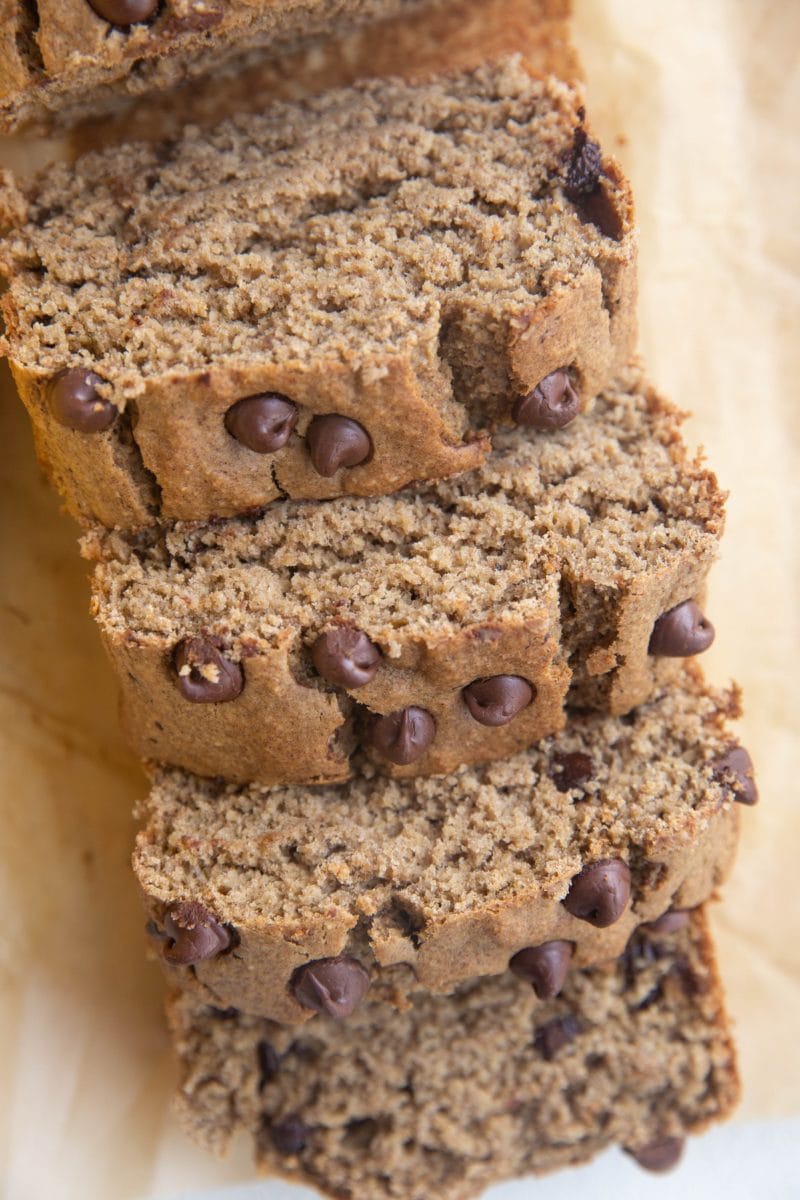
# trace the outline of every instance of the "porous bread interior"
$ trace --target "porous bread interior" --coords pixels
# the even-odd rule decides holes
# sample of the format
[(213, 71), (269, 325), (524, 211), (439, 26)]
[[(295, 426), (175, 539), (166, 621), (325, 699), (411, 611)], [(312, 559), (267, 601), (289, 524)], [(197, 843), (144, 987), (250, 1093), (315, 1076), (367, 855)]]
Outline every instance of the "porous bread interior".
[[(366, 1200), (466, 1200), (494, 1181), (531, 1171), (537, 1173), (584, 1161), (612, 1143), (638, 1149), (661, 1137), (701, 1132), (710, 1122), (727, 1116), (739, 1097), (736, 1063), (704, 915), (696, 913), (689, 928), (665, 940), (637, 938), (620, 961), (571, 974), (559, 999), (539, 1003), (530, 987), (510, 974), (463, 987), (457, 995), (444, 998), (418, 995), (406, 1012), (388, 1012), (382, 1005), (368, 1002), (345, 1023), (318, 1020), (299, 1030), (195, 1005), (188, 994), (173, 993), (168, 1009), (181, 1071), (179, 1104), (182, 1121), (195, 1138), (220, 1151), (241, 1128), (253, 1135), (262, 1168), (315, 1186), (328, 1195)], [(279, 1155), (271, 1141), (269, 1127), (290, 1115), (299, 1116), (306, 1128), (306, 1147), (296, 1156)], [(536, 1036), (545, 1026), (568, 1019), (573, 1036), (549, 1059), (543, 1056)], [(264, 1081), (260, 1068), (259, 1045), (272, 1046), (278, 1070)]]
[[(295, 501), (277, 502), (262, 516), (186, 525), (132, 538), (100, 533), (86, 541), (87, 553), (102, 557), (95, 574), (96, 615), (107, 634), (169, 644), (192, 633), (220, 636), (232, 657), (275, 643), (282, 630), (300, 628), (308, 643), (337, 618), (367, 630), (386, 656), (396, 656), (410, 639), (457, 633), (464, 625), (539, 612), (555, 580), (590, 579), (598, 595), (613, 594), (632, 579), (670, 563), (678, 553), (707, 554), (722, 529), (722, 498), (713, 476), (685, 455), (675, 410), (647, 390), (636, 369), (599, 398), (592, 411), (559, 433), (532, 438), (522, 429), (498, 436), (497, 449), (480, 468), (450, 480), (407, 489), (392, 497), (332, 500), (323, 505)], [(584, 611), (562, 631), (567, 655), (588, 635)]]
[[(710, 765), (731, 743), (726, 721), (737, 714), (737, 695), (708, 692), (696, 675), (688, 672), (681, 685), (625, 718), (574, 715), (565, 732), (503, 762), (461, 768), (446, 777), (387, 780), (362, 761), (350, 784), (315, 788), (240, 786), (199, 778), (179, 770), (161, 770), (142, 812), (146, 824), (137, 844), (136, 871), (144, 892), (162, 902), (201, 896), (220, 918), (235, 925), (318, 920), (329, 903), (360, 918), (411, 921), (421, 930), (430, 919), (512, 900), (535, 886), (544, 896), (557, 899), (583, 862), (621, 855), (632, 865), (635, 883), (639, 866), (662, 853), (665, 845), (690, 846), (731, 798)], [(577, 750), (591, 756), (592, 779), (562, 794), (551, 779), (556, 755)]]
[[(506, 339), (506, 315), (568, 282), (601, 256), (620, 252), (617, 244), (580, 218), (564, 192), (564, 177), (579, 120), (580, 92), (554, 78), (532, 79), (519, 60), (508, 60), (473, 72), (414, 85), (396, 81), (375, 81), (226, 121), (212, 132), (188, 129), (178, 142), (156, 145), (132, 144), (81, 158), (75, 166), (52, 166), (28, 191), (28, 222), (10, 233), (0, 254), (11, 280), (7, 309), (11, 357), (25, 369), (52, 370), (84, 362), (106, 380), (119, 407), (142, 391), (147, 379), (225, 363), (322, 359), (370, 372), (385, 370), (385, 360), (399, 353), (414, 360), (423, 377), (436, 375), (446, 409), (450, 376), (446, 348), (462, 320), (482, 340), (487, 360)], [(464, 406), (479, 405), (499, 381), (474, 373), (457, 398)], [(476, 303), (485, 314), (477, 331), (469, 314)]]

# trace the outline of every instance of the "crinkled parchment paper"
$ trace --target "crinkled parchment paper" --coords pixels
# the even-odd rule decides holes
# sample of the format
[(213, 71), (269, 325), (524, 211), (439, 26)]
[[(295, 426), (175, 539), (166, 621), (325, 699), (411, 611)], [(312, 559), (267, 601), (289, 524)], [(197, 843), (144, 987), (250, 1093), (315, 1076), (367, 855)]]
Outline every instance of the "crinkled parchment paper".
[[(718, 638), (705, 663), (718, 683), (735, 676), (745, 688), (747, 715), (741, 731), (758, 767), (763, 803), (745, 813), (742, 855), (714, 916), (731, 1006), (737, 1025), (745, 1087), (743, 1116), (800, 1114), (800, 1042), (795, 1015), (800, 1009), (798, 734), (798, 514), (800, 510), (800, 299), (798, 213), (800, 5), (784, 0), (669, 0), (578, 0), (575, 30), (587, 69), (592, 122), (632, 175), (641, 223), (641, 343), (655, 381), (683, 406), (696, 411), (688, 435), (704, 444), (731, 496), (728, 532), (711, 590), (710, 612)], [(4, 370), (0, 390), (0, 763), (2, 810), (0, 924), (2, 1175), (12, 1200), (122, 1200), (248, 1177), (245, 1150), (218, 1166), (184, 1141), (168, 1112), (173, 1073), (160, 1016), (161, 977), (144, 959), (142, 923), (127, 863), (134, 829), (129, 813), (145, 783), (116, 729), (116, 691), (87, 614), (88, 591), (71, 526), (39, 477), (24, 416)]]

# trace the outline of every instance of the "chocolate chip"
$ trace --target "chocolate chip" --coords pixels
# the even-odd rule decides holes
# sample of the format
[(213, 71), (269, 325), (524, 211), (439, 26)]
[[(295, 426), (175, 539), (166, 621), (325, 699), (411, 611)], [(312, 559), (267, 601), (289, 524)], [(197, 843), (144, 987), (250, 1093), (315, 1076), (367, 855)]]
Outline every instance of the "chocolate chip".
[(511, 970), (520, 978), (531, 984), (537, 996), (541, 999), (550, 999), (558, 996), (562, 989), (568, 972), (574, 948), (573, 943), (565, 940), (554, 940), (535, 947), (524, 948), (512, 957), (509, 964)]
[(259, 1070), (259, 1092), (277, 1076), (280, 1066), (280, 1059), (275, 1049), (270, 1042), (265, 1040), (259, 1042), (257, 1046), (257, 1058)]
[(241, 694), (244, 684), (243, 666), (224, 657), (213, 641), (200, 638), (185, 638), (175, 649), (173, 660), (179, 690), (186, 700), (195, 703), (221, 703), (231, 701)]
[(713, 764), (714, 774), (722, 782), (729, 786), (736, 801), (749, 805), (757, 804), (759, 795), (754, 775), (754, 766), (748, 751), (740, 746), (732, 746), (719, 758)]
[(321, 634), (316, 640), (311, 651), (313, 664), (318, 673), (329, 683), (352, 689), (363, 687), (373, 679), (382, 657), (381, 651), (370, 640), (364, 632), (354, 627), (341, 626)]
[(229, 434), (247, 448), (259, 454), (274, 453), (286, 445), (297, 423), (298, 417), (298, 407), (285, 397), (276, 393), (266, 393), (245, 398), (235, 403), (225, 414), (224, 423)]
[(486, 726), (496, 727), (508, 724), (525, 708), (532, 702), (535, 692), (531, 684), (523, 677), (511, 675), (497, 675), (476, 680), (463, 689), (462, 694), (467, 707), (472, 717), (479, 723)]
[(373, 747), (391, 762), (397, 765), (405, 765), (418, 761), (433, 742), (436, 732), (436, 720), (427, 710), (414, 706), (408, 707), (374, 719), (369, 730), (369, 739)]
[(556, 1017), (537, 1028), (534, 1037), (534, 1046), (545, 1060), (552, 1061), (561, 1049), (575, 1039), (581, 1033), (581, 1025), (577, 1018), (570, 1013), (562, 1017)]
[(281, 1120), (269, 1125), (268, 1130), (270, 1138), (275, 1148), (280, 1154), (289, 1155), (299, 1154), (305, 1147), (308, 1134), (308, 1129), (303, 1120), (295, 1113)]
[(153, 17), (159, 6), (160, 0), (88, 0), (91, 8), (101, 17), (115, 26), (127, 27), (134, 24), (148, 21)]
[(554, 755), (551, 771), (551, 777), (558, 791), (564, 793), (572, 789), (577, 788), (588, 782), (593, 778), (594, 766), (592, 759), (588, 754), (581, 752), (559, 752)]
[(56, 420), (63, 426), (82, 433), (102, 432), (109, 429), (119, 415), (115, 405), (98, 395), (97, 388), (103, 381), (96, 373), (84, 368), (76, 367), (61, 372), (50, 381), (48, 396), (51, 411)]
[(574, 388), (565, 369), (560, 369), (545, 377), (528, 394), (517, 399), (512, 410), (512, 418), (519, 425), (542, 431), (553, 431), (564, 427), (574, 420), (580, 410), (580, 396)]
[(701, 653), (710, 647), (713, 642), (715, 634), (714, 628), (704, 615), (694, 600), (688, 600), (671, 609), (657, 619), (651, 635), (648, 652), (653, 656), (674, 657), (688, 657)]
[(362, 1001), (369, 987), (370, 979), (368, 972), (356, 959), (348, 956), (319, 959), (302, 966), (294, 972), (291, 985), (294, 996), (301, 1005), (318, 1013), (337, 1019), (349, 1017)]
[(626, 863), (617, 859), (607, 859), (588, 864), (573, 879), (568, 893), (562, 903), (574, 917), (587, 921), (598, 928), (604, 928), (613, 924), (620, 918), (630, 900), (631, 882), (630, 871)]
[(233, 1006), (222, 1008), (214, 1006), (209, 1006), (208, 1011), (214, 1019), (222, 1021), (231, 1021), (237, 1019), (241, 1014), (240, 1010)]
[(216, 956), (231, 946), (232, 940), (230, 931), (201, 903), (191, 901), (173, 904), (167, 909), (164, 920), (165, 941), (162, 950), (163, 958), (172, 965), (190, 965)]
[(599, 144), (589, 138), (584, 126), (580, 125), (575, 131), (572, 150), (566, 174), (565, 192), (570, 200), (575, 201), (589, 195), (597, 188), (602, 166), (602, 153)]
[(307, 429), (306, 434), (311, 461), (318, 474), (324, 477), (332, 477), (340, 468), (352, 468), (366, 461), (372, 455), (372, 442), (367, 432), (359, 423), (343, 416), (329, 414), (314, 417)]
[(638, 1149), (626, 1148), (626, 1152), (637, 1161), (639, 1165), (650, 1171), (658, 1173), (669, 1171), (676, 1166), (682, 1157), (685, 1146), (685, 1138), (665, 1136), (657, 1139)]
[(690, 919), (690, 910), (670, 909), (660, 917), (639, 927), (642, 932), (652, 935), (665, 936), (675, 933), (686, 927)]

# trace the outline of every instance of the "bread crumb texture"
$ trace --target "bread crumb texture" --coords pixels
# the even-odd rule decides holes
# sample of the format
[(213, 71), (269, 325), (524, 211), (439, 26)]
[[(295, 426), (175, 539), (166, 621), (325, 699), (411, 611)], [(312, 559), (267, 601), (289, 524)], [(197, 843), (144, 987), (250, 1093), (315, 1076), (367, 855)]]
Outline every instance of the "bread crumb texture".
[(197, 1140), (220, 1152), (241, 1129), (251, 1134), (262, 1170), (315, 1186), (327, 1196), (364, 1200), (466, 1200), (500, 1179), (582, 1163), (614, 1143), (635, 1152), (661, 1138), (697, 1133), (729, 1114), (739, 1095), (736, 1063), (704, 916), (697, 913), (690, 928), (667, 939), (636, 938), (620, 961), (573, 974), (559, 999), (540, 1003), (529, 986), (511, 976), (472, 984), (447, 999), (419, 996), (405, 1012), (388, 1012), (380, 1003), (366, 1004), (346, 1023), (322, 1020), (298, 1030), (202, 1005), (180, 991), (170, 998), (169, 1017), (181, 1072), (179, 1110), (186, 1128)]

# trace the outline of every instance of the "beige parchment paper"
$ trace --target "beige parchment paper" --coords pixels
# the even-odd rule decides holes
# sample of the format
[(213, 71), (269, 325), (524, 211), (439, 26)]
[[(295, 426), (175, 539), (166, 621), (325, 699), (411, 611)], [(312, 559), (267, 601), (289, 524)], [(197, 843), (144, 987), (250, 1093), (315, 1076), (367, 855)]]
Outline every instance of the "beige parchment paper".
[[(798, 588), (800, 500), (800, 236), (798, 230), (800, 179), (800, 4), (775, 0), (576, 0), (576, 36), (587, 70), (592, 121), (634, 180), (641, 230), (641, 343), (653, 377), (668, 395), (696, 414), (688, 427), (732, 492), (728, 530), (708, 604), (718, 637), (705, 665), (718, 683), (734, 677), (744, 686), (747, 710), (741, 734), (756, 760), (763, 801), (745, 814), (742, 853), (714, 919), (739, 1042), (744, 1085), (743, 1117), (800, 1114), (800, 881)], [(146, 786), (116, 727), (116, 692), (88, 615), (88, 590), (72, 527), (38, 475), (26, 422), (4, 367), (0, 372), (0, 807), (0, 1176), (12, 1200), (149, 1197), (249, 1177), (246, 1152), (217, 1165), (184, 1141), (168, 1109), (174, 1076), (160, 1014), (161, 979), (145, 961), (142, 921), (127, 864), (134, 828), (129, 811)]]

